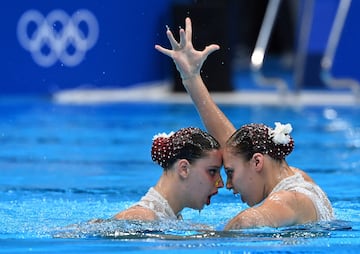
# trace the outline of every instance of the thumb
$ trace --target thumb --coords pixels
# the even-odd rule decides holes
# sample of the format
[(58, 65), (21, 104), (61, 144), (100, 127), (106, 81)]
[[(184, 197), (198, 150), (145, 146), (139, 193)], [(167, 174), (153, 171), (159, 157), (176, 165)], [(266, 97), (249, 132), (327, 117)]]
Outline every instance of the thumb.
[(203, 53), (206, 58), (212, 53), (215, 51), (219, 50), (220, 48), (220, 46), (216, 44), (212, 44), (208, 46), (206, 46), (206, 47), (203, 51)]

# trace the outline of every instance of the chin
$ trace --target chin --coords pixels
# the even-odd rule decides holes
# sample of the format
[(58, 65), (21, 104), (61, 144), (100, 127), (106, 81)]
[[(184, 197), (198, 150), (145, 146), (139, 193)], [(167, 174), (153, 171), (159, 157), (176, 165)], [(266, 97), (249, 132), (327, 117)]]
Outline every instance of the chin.
[(189, 207), (195, 210), (201, 211), (205, 206), (207, 204), (198, 204), (200, 205), (196, 205)]
[(252, 202), (244, 202), (250, 207), (252, 207), (256, 205), (256, 203)]

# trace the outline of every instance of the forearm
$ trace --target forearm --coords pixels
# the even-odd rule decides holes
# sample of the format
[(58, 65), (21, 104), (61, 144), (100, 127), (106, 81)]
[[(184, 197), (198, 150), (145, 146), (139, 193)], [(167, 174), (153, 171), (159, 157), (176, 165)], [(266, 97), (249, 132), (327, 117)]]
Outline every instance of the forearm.
[(155, 48), (162, 53), (172, 58), (181, 77), (185, 88), (191, 97), (208, 132), (214, 136), (220, 143), (223, 146), (227, 140), (233, 133), (236, 130), (228, 119), (214, 102), (209, 93), (200, 75), (201, 68), (204, 62), (210, 54), (220, 48), (217, 44), (213, 44), (206, 46), (204, 50), (200, 51), (195, 50), (192, 44), (192, 28), (190, 18), (185, 18), (185, 30), (180, 28), (179, 32), (180, 42), (176, 41), (169, 28), (166, 33), (172, 48), (171, 50), (163, 47), (159, 45), (155, 45)]
[(234, 133), (235, 129), (233, 125), (215, 103), (205, 85), (200, 75), (198, 74), (183, 80), (183, 84), (195, 105), (196, 108), (208, 132), (216, 138), (220, 143), (223, 146), (229, 137)]

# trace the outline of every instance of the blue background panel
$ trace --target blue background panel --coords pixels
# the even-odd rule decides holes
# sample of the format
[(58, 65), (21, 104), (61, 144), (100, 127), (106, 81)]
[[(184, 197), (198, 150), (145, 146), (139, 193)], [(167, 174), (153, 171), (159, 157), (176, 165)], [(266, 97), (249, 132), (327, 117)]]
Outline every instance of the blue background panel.
[[(0, 65), (1, 82), (0, 80), (1, 93), (51, 93), (58, 90), (84, 86), (99, 87), (126, 87), (135, 84), (164, 78), (166, 68), (158, 68), (165, 63), (163, 56), (154, 49), (154, 43), (165, 43), (165, 23), (169, 20), (168, 16), (171, 1), (162, 0), (152, 1), (143, 0), (135, 1), (109, 1), (95, 0), (91, 1), (83, 0), (72, 1), (68, 0), (44, 0), (34, 1), (16, 0), (3, 9), (0, 19), (0, 28), (2, 32), (2, 40), (0, 44), (0, 50), (2, 58)], [(53, 65), (46, 67), (38, 65), (33, 59), (30, 52), (22, 47), (18, 39), (17, 32), (18, 23), (22, 15), (29, 10), (35, 10), (49, 19), (48, 14), (57, 9), (61, 9), (71, 17), (77, 10), (85, 9), (91, 12), (96, 18), (99, 28), (99, 34), (96, 44), (86, 52), (83, 60), (76, 66), (67, 66), (60, 61), (56, 61)], [(28, 26), (28, 38), (32, 36), (37, 28), (32, 21)], [(55, 27), (62, 27), (60, 22), (54, 22), (52, 28), (59, 41), (61, 29), (57, 31)], [(85, 35), (91, 29), (83, 22), (78, 27)], [(48, 53), (50, 47), (56, 47), (52, 45), (43, 47), (43, 53)], [(75, 46), (69, 45), (68, 52), (75, 52)]]
[[(1, 57), (0, 66), (0, 94), (50, 94), (59, 90), (83, 87), (108, 88), (122, 88), (131, 86), (141, 83), (163, 80), (172, 76), (173, 64), (171, 60), (158, 52), (154, 48), (154, 44), (169, 45), (165, 33), (165, 26), (173, 21), (173, 5), (181, 3), (186, 4), (197, 4), (204, 1), (176, 0), (139, 0), (135, 1), (99, 0), (79, 0), (75, 1), (67, 0), (39, 0), (35, 1), (19, 0), (14, 0), (2, 7), (2, 15), (0, 15), (0, 27), (1, 31), (0, 50)], [(35, 62), (30, 51), (22, 46), (18, 39), (17, 28), (23, 14), (31, 10), (35, 10), (45, 19), (49, 21), (49, 14), (56, 10), (61, 10), (73, 20), (72, 15), (82, 9), (89, 11), (94, 15), (100, 30), (95, 45), (86, 51), (84, 57), (78, 65), (68, 66), (59, 59), (53, 64), (47, 67), (41, 66)], [(314, 14), (307, 51), (308, 60), (307, 64), (309, 71), (304, 75), (315, 79), (315, 85), (321, 83), (319, 76), (320, 60), (324, 52), (336, 9), (340, 0), (315, 0)], [(336, 77), (350, 77), (360, 81), (360, 75), (355, 61), (359, 58), (360, 51), (357, 46), (359, 41), (358, 25), (360, 5), (359, 1), (353, 0), (335, 58), (332, 71)], [(59, 22), (48, 23), (48, 32), (39, 34), (44, 40), (37, 41), (37, 45), (43, 45), (42, 52), (51, 52), (51, 48), (61, 52), (57, 44), (61, 39), (68, 38), (71, 43), (72, 36), (61, 35), (62, 27), (59, 17), (55, 17)], [(84, 22), (71, 31), (78, 36), (86, 36), (91, 29)], [(33, 22), (27, 27), (28, 37), (35, 36), (39, 29)], [(70, 45), (68, 52), (76, 52), (75, 43)], [(49, 36), (56, 39), (51, 43), (44, 43)], [(235, 47), (229, 47), (230, 54), (236, 54)], [(231, 22), (239, 22), (240, 17)]]

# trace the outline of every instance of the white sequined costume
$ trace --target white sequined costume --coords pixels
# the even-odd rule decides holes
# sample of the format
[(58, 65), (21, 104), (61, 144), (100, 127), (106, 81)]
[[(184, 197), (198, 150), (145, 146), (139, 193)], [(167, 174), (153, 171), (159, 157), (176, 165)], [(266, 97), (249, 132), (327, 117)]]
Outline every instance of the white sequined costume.
[(270, 194), (284, 190), (287, 191), (293, 191), (301, 193), (305, 195), (311, 199), (316, 209), (318, 221), (328, 221), (334, 219), (333, 209), (329, 200), (325, 193), (321, 189), (319, 186), (312, 182), (306, 181), (300, 173), (297, 173), (292, 176), (286, 178), (277, 184)]
[(135, 203), (134, 206), (136, 206), (137, 205), (151, 210), (154, 211), (158, 218), (159, 219), (175, 220), (181, 218), (181, 215), (176, 216), (173, 211), (166, 199), (158, 192), (152, 187), (151, 187), (146, 194), (146, 195), (141, 198), (139, 202)]

